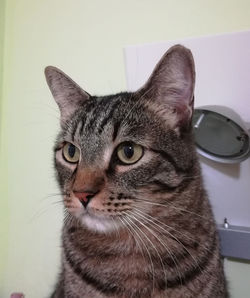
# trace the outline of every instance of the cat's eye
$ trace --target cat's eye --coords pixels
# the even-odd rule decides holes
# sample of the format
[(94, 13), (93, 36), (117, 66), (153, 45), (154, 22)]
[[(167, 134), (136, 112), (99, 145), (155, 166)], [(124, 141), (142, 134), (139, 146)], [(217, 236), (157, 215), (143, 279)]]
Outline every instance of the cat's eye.
[(124, 142), (119, 145), (117, 149), (117, 155), (120, 161), (125, 164), (130, 165), (128, 164), (133, 164), (140, 160), (143, 155), (143, 147), (139, 145), (135, 144), (131, 142)]
[(63, 150), (63, 155), (66, 160), (67, 161), (73, 163), (77, 163), (79, 161), (80, 155), (80, 151), (76, 146), (71, 143), (68, 142), (64, 145)]

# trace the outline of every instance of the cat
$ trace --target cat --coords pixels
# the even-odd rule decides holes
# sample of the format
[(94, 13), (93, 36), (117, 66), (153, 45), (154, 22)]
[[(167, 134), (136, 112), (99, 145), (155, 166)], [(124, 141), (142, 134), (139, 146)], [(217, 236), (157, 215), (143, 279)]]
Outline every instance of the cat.
[(187, 298), (191, 297), (214, 298), (228, 297), (222, 262), (220, 257), (218, 237), (212, 212), (203, 185), (200, 168), (193, 139), (191, 122), (194, 102), (195, 68), (191, 51), (183, 46), (175, 45), (167, 51), (156, 66), (145, 85), (135, 92), (127, 92), (106, 96), (91, 96), (59, 69), (49, 66), (45, 69), (46, 80), (54, 98), (59, 107), (61, 130), (54, 146), (56, 175), (63, 197), (66, 214), (62, 234), (62, 270), (55, 290), (51, 297), (93, 298), (110, 297), (156, 297)]

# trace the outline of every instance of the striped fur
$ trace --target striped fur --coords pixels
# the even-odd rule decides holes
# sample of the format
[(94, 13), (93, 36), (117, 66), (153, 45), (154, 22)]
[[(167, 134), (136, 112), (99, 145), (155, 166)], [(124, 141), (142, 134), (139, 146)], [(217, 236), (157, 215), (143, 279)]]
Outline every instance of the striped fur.
[[(221, 298), (228, 297), (222, 264), (220, 259), (218, 237), (212, 212), (203, 185), (200, 169), (193, 142), (192, 131), (190, 123), (193, 106), (194, 66), (191, 52), (182, 46), (175, 46), (164, 55), (146, 84), (135, 93), (120, 93), (115, 95), (99, 97), (91, 96), (77, 85), (59, 70), (52, 67), (46, 68), (46, 77), (50, 88), (61, 110), (61, 124), (62, 128), (55, 145), (55, 168), (64, 199), (65, 207), (65, 218), (62, 236), (62, 271), (54, 293), (51, 297), (94, 297), (98, 298), (109, 297), (125, 298), (132, 297), (212, 298), (217, 297)], [(126, 140), (142, 146), (144, 154), (139, 161), (131, 165), (125, 165), (120, 162), (117, 155), (117, 147)], [(62, 149), (65, 142), (71, 142), (80, 149), (80, 160), (77, 164), (68, 163), (62, 156)], [(93, 189), (95, 194), (85, 209), (72, 192), (81, 186), (85, 189)]]

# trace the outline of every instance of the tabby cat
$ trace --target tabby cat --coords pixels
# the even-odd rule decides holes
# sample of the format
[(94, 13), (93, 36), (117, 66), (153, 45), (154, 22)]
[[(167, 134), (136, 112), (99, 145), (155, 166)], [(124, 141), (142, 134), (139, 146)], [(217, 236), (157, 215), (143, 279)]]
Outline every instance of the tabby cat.
[(106, 96), (91, 96), (59, 69), (49, 66), (45, 71), (47, 82), (61, 113), (61, 129), (54, 148), (55, 154), (55, 167), (65, 206), (65, 218), (62, 236), (62, 269), (58, 283), (52, 297), (92, 298), (111, 297), (184, 297), (220, 298), (228, 297), (220, 254), (216, 227), (201, 177), (200, 168), (193, 141), (191, 121), (193, 109), (195, 76), (194, 60), (190, 51), (179, 44), (168, 50), (157, 65), (145, 85), (137, 91)]

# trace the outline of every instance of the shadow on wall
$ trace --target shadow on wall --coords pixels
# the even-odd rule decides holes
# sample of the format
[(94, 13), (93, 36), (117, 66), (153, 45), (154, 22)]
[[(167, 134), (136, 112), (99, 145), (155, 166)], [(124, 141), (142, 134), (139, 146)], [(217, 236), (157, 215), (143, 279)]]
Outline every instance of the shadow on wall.
[(200, 158), (201, 162), (214, 169), (224, 174), (233, 178), (240, 179), (240, 173), (241, 165), (240, 163), (234, 164), (229, 164), (219, 163), (208, 159), (204, 157), (200, 156)]

